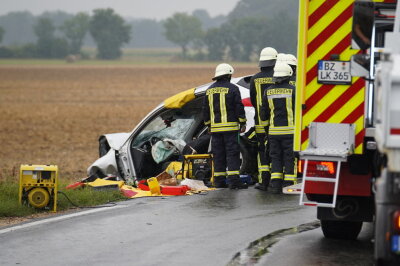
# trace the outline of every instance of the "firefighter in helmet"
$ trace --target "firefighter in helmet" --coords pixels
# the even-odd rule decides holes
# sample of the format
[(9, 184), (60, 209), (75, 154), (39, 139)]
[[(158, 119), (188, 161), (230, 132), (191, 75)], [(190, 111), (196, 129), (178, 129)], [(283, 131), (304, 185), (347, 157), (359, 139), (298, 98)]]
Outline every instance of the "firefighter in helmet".
[(250, 85), (250, 94), (251, 102), (255, 109), (255, 128), (258, 144), (258, 152), (257, 156), (258, 170), (258, 182), (254, 188), (267, 191), (270, 179), (269, 159), (265, 152), (266, 148), (264, 147), (269, 143), (265, 143), (266, 137), (265, 127), (268, 127), (268, 121), (261, 119), (260, 114), (262, 103), (262, 96), (267, 87), (273, 84), (272, 77), (273, 79), (273, 69), (276, 62), (278, 53), (273, 47), (267, 47), (261, 50), (259, 61), (260, 72), (256, 74), (251, 78)]
[(240, 163), (239, 131), (244, 132), (246, 128), (246, 120), (244, 108), (241, 98), (240, 92), (238, 87), (230, 82), (231, 77), (234, 71), (233, 67), (225, 62), (217, 66), (215, 71), (214, 82), (207, 90), (203, 105), (204, 124), (208, 126), (210, 134), (212, 135), (211, 142), (212, 150), (214, 158), (214, 185), (217, 187), (226, 187), (226, 179), (227, 177), (230, 189), (238, 189), (247, 188), (247, 184), (242, 183), (239, 177)]
[(295, 56), (291, 54), (289, 54), (279, 53), (277, 56), (277, 62), (282, 62), (286, 63), (292, 68), (293, 72), (293, 73), (290, 80), (291, 81), (290, 84), (295, 85), (296, 77), (297, 60)]
[(285, 61), (292, 69), (293, 73), (290, 80), (290, 84), (295, 86), (296, 78), (297, 58), (293, 55), (291, 54), (286, 54), (285, 57)]
[(281, 193), (283, 185), (289, 185), (297, 183), (297, 176), (295, 164), (295, 158), (293, 150), (294, 120), (295, 92), (295, 86), (291, 85), (290, 80), (294, 70), (286, 63), (282, 62), (278, 62), (275, 66), (273, 76), (274, 84), (266, 89), (263, 96), (263, 103), (260, 117), (264, 120), (269, 120), (268, 134), (269, 148), (269, 154), (271, 161), (271, 178), (270, 189), (272, 193)]
[(282, 53), (278, 53), (277, 56), (277, 60), (275, 61), (280, 62), (286, 62), (286, 55), (288, 54)]

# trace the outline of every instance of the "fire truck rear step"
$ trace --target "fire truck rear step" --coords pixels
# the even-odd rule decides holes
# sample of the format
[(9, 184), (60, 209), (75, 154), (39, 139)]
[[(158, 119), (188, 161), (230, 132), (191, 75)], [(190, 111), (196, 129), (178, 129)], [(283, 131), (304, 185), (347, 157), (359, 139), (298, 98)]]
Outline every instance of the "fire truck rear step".
[[(355, 140), (355, 124), (349, 124), (327, 123), (316, 122), (312, 122), (309, 127), (309, 144), (306, 150), (299, 152), (300, 158), (301, 159), (305, 160), (304, 165), (303, 178), (299, 204), (302, 205), (334, 208), (336, 204), (340, 173), (341, 163), (347, 161), (347, 157), (353, 153)], [(307, 181), (322, 182), (327, 182), (334, 183), (334, 188), (332, 196), (332, 202), (304, 201), (304, 197), (307, 185)], [(336, 162), (336, 171), (335, 178), (323, 177), (307, 176), (307, 171), (309, 160), (318, 161), (327, 161)]]

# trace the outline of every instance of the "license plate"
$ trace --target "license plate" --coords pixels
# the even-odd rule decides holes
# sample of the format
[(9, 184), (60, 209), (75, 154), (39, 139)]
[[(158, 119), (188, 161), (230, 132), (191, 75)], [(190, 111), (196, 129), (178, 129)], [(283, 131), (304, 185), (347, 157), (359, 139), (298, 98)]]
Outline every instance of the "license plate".
[(350, 72), (350, 61), (328, 61), (320, 60), (318, 63), (318, 83), (327, 84), (351, 84), (351, 80), (352, 78)]

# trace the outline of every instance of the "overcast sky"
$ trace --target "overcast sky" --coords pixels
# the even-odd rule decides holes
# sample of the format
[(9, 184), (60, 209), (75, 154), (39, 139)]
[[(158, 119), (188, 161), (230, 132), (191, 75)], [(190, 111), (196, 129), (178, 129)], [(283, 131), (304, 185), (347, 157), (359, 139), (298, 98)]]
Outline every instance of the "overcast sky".
[(196, 9), (206, 9), (212, 17), (222, 14), (226, 15), (234, 8), (239, 0), (0, 0), (0, 15), (4, 15), (11, 11), (29, 11), (35, 15), (40, 14), (45, 11), (53, 11), (60, 10), (69, 13), (76, 13), (82, 11), (89, 12), (97, 8), (113, 8), (119, 14), (124, 17), (142, 18), (163, 19), (169, 17), (176, 12), (186, 12), (190, 13)]

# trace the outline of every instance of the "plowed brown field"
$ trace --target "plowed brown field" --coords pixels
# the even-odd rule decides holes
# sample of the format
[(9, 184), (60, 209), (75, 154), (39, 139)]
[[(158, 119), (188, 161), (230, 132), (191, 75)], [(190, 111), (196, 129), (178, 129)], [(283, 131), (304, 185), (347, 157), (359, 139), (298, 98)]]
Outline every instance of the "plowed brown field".
[[(58, 66), (3, 66), (0, 70), (0, 179), (11, 175), (18, 179), (19, 164), (57, 164), (60, 170), (60, 178), (75, 180), (85, 177), (87, 168), (98, 156), (98, 136), (104, 133), (128, 132), (152, 109), (164, 99), (176, 93), (211, 81), (215, 65), (171, 66)], [(258, 69), (255, 67), (243, 66), (236, 67), (235, 77), (254, 73)]]

